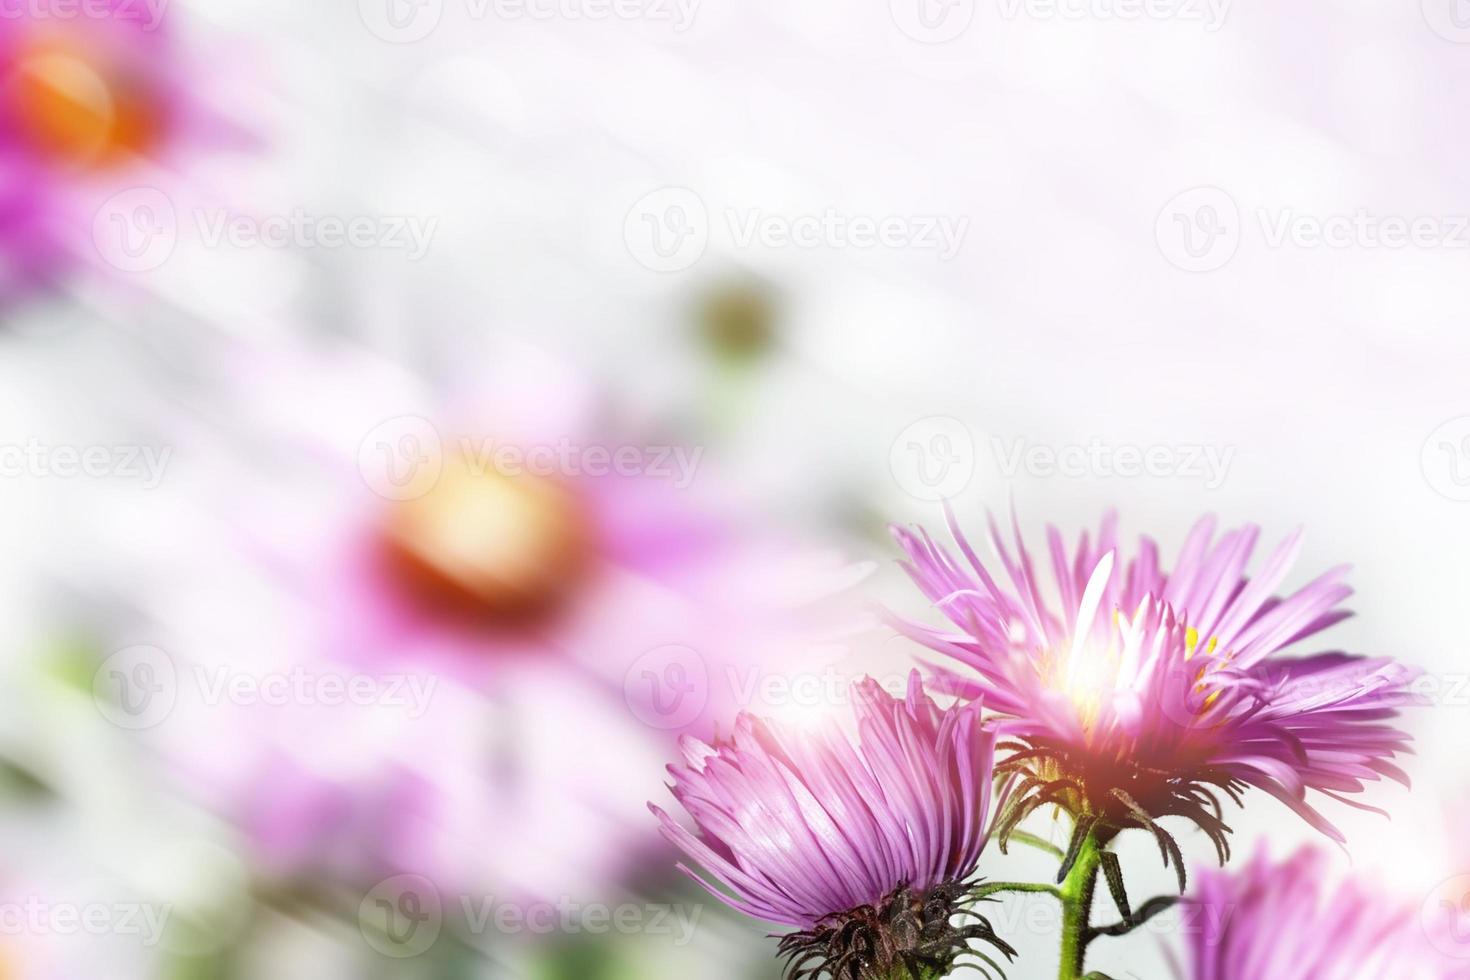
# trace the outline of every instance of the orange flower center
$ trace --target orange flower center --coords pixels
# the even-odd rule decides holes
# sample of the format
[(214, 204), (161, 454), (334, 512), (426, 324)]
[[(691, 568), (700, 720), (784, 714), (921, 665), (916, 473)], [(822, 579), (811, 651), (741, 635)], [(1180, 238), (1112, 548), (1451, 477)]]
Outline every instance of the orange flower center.
[(58, 162), (84, 168), (104, 167), (127, 157), (144, 154), (157, 146), (164, 126), (164, 112), (155, 86), (139, 73), (120, 69), (105, 58), (90, 58), (82, 47), (55, 42), (35, 46), (13, 64), (6, 80), (7, 95), (18, 131), (35, 151)]
[(499, 623), (532, 618), (549, 610), (564, 598), (587, 564), (590, 551), (589, 533), (580, 507), (570, 492), (550, 480), (526, 475), (508, 476), (460, 457), (448, 458), (436, 486), (421, 497), (399, 503), (389, 519), (387, 534), (391, 570), (417, 597), (445, 610)]

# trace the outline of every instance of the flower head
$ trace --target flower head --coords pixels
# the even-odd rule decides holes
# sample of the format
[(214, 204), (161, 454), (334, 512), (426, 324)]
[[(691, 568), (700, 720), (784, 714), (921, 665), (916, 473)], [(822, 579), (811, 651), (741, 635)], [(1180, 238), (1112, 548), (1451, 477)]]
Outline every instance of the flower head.
[(1328, 872), (1327, 854), (1305, 847), (1285, 862), (1272, 862), (1263, 849), (1237, 874), (1210, 869), (1198, 875), (1192, 892), (1183, 902), (1199, 909), (1188, 931), (1188, 971), (1177, 971), (1191, 980), (1251, 980), (1265, 976), (1275, 980), (1448, 980), (1470, 975), (1470, 968), (1439, 953), (1422, 927), (1416, 907), (1384, 898), (1363, 881), (1350, 878), (1337, 882)]
[(870, 678), (852, 688), (859, 739), (855, 747), (833, 722), (817, 733), (801, 732), (742, 713), (730, 741), (683, 740), (685, 766), (670, 766), (672, 792), (699, 825), (696, 836), (654, 805), (665, 836), (704, 868), (707, 878), (680, 866), (726, 904), (754, 917), (798, 928), (781, 943), (795, 976), (816, 976), (825, 971), (836, 980), (942, 976), (975, 938), (985, 939), (1010, 952), (982, 919), (968, 927), (951, 925), (987, 839), (995, 733), (982, 724), (978, 703), (941, 710), (925, 692), (916, 672), (903, 699), (892, 697)]
[(957, 632), (894, 619), (900, 631), (974, 669), (975, 675), (943, 672), (958, 692), (983, 696), (988, 709), (1003, 715), (1016, 752), (998, 766), (1028, 773), (1016, 806), (1000, 829), (1003, 835), (1036, 807), (1056, 802), (1075, 814), (1081, 833), (1141, 826), (1157, 834), (1163, 852), (1179, 866), (1177, 849), (1153, 820), (1166, 814), (1189, 817), (1210, 835), (1225, 860), (1229, 849), (1218, 794), (1233, 798), (1252, 785), (1283, 801), (1322, 832), (1341, 842), (1343, 836), (1306, 799), (1307, 789), (1362, 807), (1345, 797), (1384, 775), (1408, 783), (1392, 760), (1409, 738), (1386, 722), (1404, 705), (1418, 702), (1407, 689), (1414, 672), (1388, 658), (1366, 658), (1331, 652), (1291, 660), (1272, 656), (1347, 616), (1337, 605), (1351, 593), (1338, 567), (1284, 598), (1275, 594), (1301, 547), (1299, 532), (1279, 546), (1253, 578), (1244, 574), (1260, 529), (1251, 525), (1216, 536), (1212, 517), (1193, 527), (1172, 570), (1163, 570), (1155, 542), (1142, 538), (1135, 557), (1124, 566), (1111, 515), (1093, 542), (1085, 533), (1070, 555), (1054, 527), (1047, 535), (1057, 594), (1047, 599), (1030, 553), (1016, 530), (1013, 552), (991, 520), (991, 537), (1010, 589), (986, 568), (950, 515), (949, 523), (964, 562), (922, 533), (895, 532), (909, 559), (904, 566), (921, 590), (960, 628)]
[[(26, 296), (36, 288), (52, 283), (63, 268), (100, 259), (95, 217), (116, 195), (147, 188), (173, 201), (187, 186), (186, 165), (201, 148), (243, 144), (243, 134), (212, 104), (224, 71), (218, 61), (200, 65), (163, 21), (164, 8), (118, 0), (98, 0), (82, 15), (61, 18), (35, 4), (19, 4), (6, 12), (0, 36), (0, 302)], [(110, 235), (124, 228), (101, 226)], [(134, 249), (133, 238), (122, 243)]]
[[(465, 363), (464, 373), (435, 383), (371, 353), (347, 346), (242, 348), (232, 362), (231, 406), (273, 442), (268, 457), (215, 441), (170, 474), (199, 489), (188, 507), (162, 499), (160, 517), (190, 543), (158, 565), (135, 605), (161, 614), (173, 656), (203, 667), (358, 678), (385, 696), (370, 703), (181, 707), (149, 734), (207, 802), (242, 830), (256, 857), (278, 877), (308, 877), (327, 869), (356, 881), (415, 872), (448, 892), (594, 899), (646, 868), (648, 855), (664, 847), (645, 811), (678, 733), (709, 733), (770, 676), (831, 655), (823, 625), (808, 628), (802, 588), (824, 595), (829, 571), (766, 531), (749, 511), (701, 480), (681, 489), (657, 472), (583, 466), (582, 448), (643, 445), (638, 432), (606, 422), (607, 390), (550, 352), (497, 340), (493, 355)], [(227, 637), (214, 635), (207, 611), (227, 592), (238, 611)], [(380, 428), (385, 415), (437, 420), (438, 430)], [(175, 597), (165, 609), (147, 599), (158, 588)], [(516, 847), (475, 847), (487, 834)], [(205, 584), (197, 573), (203, 562), (220, 573)], [(132, 540), (98, 546), (131, 554)]]
[(179, 105), (179, 89), (165, 74), (168, 63), (165, 37), (128, 13), (125, 4), (104, 4), (105, 16), (64, 23), (42, 18), (21, 19), (0, 50), (5, 66), (4, 86), (0, 90), (0, 110), (6, 122), (6, 145), (27, 154), (38, 162), (76, 170), (100, 169), (119, 164), (125, 156), (154, 156), (174, 124)]

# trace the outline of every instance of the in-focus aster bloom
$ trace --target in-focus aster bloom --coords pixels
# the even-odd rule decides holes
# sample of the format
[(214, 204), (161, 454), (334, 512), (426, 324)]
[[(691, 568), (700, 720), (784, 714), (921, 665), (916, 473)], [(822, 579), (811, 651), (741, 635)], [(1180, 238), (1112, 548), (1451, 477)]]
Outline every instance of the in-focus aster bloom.
[(978, 702), (941, 710), (913, 673), (905, 699), (893, 698), (870, 678), (852, 688), (859, 741), (855, 747), (833, 721), (814, 733), (741, 714), (731, 739), (711, 745), (689, 737), (682, 742), (686, 765), (670, 767), (672, 792), (697, 823), (698, 836), (652, 805), (666, 837), (705, 869), (706, 877), (680, 866), (726, 904), (749, 915), (798, 929), (781, 941), (793, 978), (829, 975), (837, 980), (887, 980), (944, 976), (968, 952), (993, 968), (995, 962), (967, 945), (970, 939), (986, 939), (1010, 956), (1011, 951), (976, 914), (972, 924), (954, 925), (987, 837), (987, 816), (991, 801), (995, 732), (982, 724)]
[(1285, 862), (1272, 862), (1263, 849), (1237, 874), (1208, 869), (1197, 875), (1184, 912), (1188, 970), (1175, 968), (1179, 976), (1194, 980), (1444, 980), (1470, 976), (1470, 964), (1443, 956), (1433, 945), (1415, 906), (1384, 897), (1364, 882), (1350, 877), (1340, 881), (1329, 873), (1327, 853), (1305, 847)]
[(983, 697), (987, 708), (1007, 718), (1002, 727), (1016, 750), (998, 769), (1025, 768), (1021, 795), (998, 829), (1001, 839), (1034, 808), (1058, 803), (1077, 816), (1079, 836), (1094, 830), (1104, 838), (1129, 825), (1151, 830), (1183, 879), (1177, 847), (1153, 820), (1170, 814), (1190, 818), (1208, 833), (1225, 861), (1228, 845), (1218, 792), (1237, 800), (1246, 787), (1255, 786), (1284, 802), (1319, 830), (1341, 843), (1343, 835), (1306, 800), (1308, 789), (1369, 810), (1347, 797), (1383, 775), (1408, 783), (1391, 758), (1406, 747), (1408, 736), (1387, 723), (1401, 706), (1421, 701), (1407, 690), (1415, 672), (1391, 660), (1329, 652), (1293, 659), (1272, 656), (1348, 616), (1338, 605), (1352, 591), (1342, 583), (1345, 568), (1333, 569), (1284, 599), (1275, 593), (1300, 550), (1300, 531), (1279, 546), (1253, 578), (1244, 573), (1260, 529), (1250, 525), (1216, 537), (1213, 517), (1195, 524), (1170, 572), (1162, 568), (1156, 543), (1142, 538), (1135, 557), (1123, 566), (1113, 516), (1106, 518), (1095, 541), (1085, 534), (1070, 555), (1055, 527), (1047, 535), (1057, 592), (1050, 600), (1017, 528), (1012, 552), (992, 518), (990, 535), (1009, 589), (983, 565), (951, 515), (948, 520), (963, 562), (922, 532), (896, 531), (911, 578), (959, 629), (946, 630), (894, 619), (901, 632), (973, 669), (974, 674), (943, 673), (958, 692)]

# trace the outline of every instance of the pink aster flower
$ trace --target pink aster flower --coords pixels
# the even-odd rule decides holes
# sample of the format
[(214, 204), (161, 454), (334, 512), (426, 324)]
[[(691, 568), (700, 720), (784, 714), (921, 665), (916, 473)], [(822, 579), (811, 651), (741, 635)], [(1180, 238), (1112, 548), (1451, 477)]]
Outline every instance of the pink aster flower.
[(1192, 892), (1183, 902), (1185, 910), (1188, 970), (1176, 968), (1177, 975), (1193, 980), (1446, 980), (1470, 976), (1470, 964), (1441, 955), (1421, 923), (1418, 908), (1386, 897), (1359, 879), (1336, 880), (1329, 874), (1327, 854), (1305, 847), (1285, 862), (1272, 862), (1263, 849), (1237, 874), (1210, 869), (1198, 875)]
[(1153, 831), (1184, 882), (1177, 847), (1152, 818), (1175, 814), (1192, 820), (1209, 834), (1224, 861), (1229, 849), (1217, 792), (1237, 800), (1245, 787), (1257, 787), (1285, 803), (1319, 830), (1341, 843), (1343, 836), (1307, 799), (1308, 790), (1366, 809), (1348, 797), (1383, 776), (1408, 783), (1391, 758), (1405, 749), (1409, 737), (1388, 723), (1400, 707), (1420, 701), (1407, 690), (1415, 672), (1389, 659), (1325, 652), (1292, 660), (1274, 656), (1349, 615), (1338, 604), (1351, 593), (1337, 567), (1284, 598), (1276, 593), (1300, 550), (1300, 532), (1283, 541), (1252, 578), (1244, 574), (1260, 529), (1250, 525), (1215, 537), (1215, 521), (1208, 517), (1195, 524), (1171, 570), (1163, 569), (1156, 544), (1145, 537), (1125, 566), (1111, 515), (1094, 541), (1085, 534), (1070, 554), (1054, 527), (1047, 534), (1056, 590), (1048, 594), (1018, 530), (1012, 551), (991, 519), (991, 538), (1005, 578), (993, 576), (949, 515), (961, 561), (922, 532), (896, 531), (910, 577), (959, 629), (942, 629), (894, 619), (901, 632), (973, 669), (973, 674), (944, 673), (960, 692), (983, 696), (987, 708), (1003, 716), (1016, 751), (999, 769), (1026, 768), (1025, 801), (1009, 814), (1001, 837), (1036, 807), (1056, 802), (1078, 817), (1078, 834), (1137, 826)]
[(780, 944), (794, 977), (828, 974), (837, 980), (885, 980), (897, 976), (944, 976), (966, 952), (995, 967), (993, 961), (967, 946), (970, 939), (984, 939), (1011, 953), (983, 919), (969, 926), (952, 926), (986, 841), (996, 735), (982, 723), (978, 703), (943, 710), (926, 694), (915, 671), (904, 699), (893, 698), (870, 678), (853, 686), (858, 738), (856, 746), (831, 721), (819, 732), (807, 732), (742, 713), (730, 740), (709, 744), (687, 737), (683, 744), (685, 766), (670, 766), (672, 792), (698, 825), (698, 836), (652, 805), (665, 836), (704, 869), (705, 876), (679, 865), (720, 900), (745, 914), (798, 929)]

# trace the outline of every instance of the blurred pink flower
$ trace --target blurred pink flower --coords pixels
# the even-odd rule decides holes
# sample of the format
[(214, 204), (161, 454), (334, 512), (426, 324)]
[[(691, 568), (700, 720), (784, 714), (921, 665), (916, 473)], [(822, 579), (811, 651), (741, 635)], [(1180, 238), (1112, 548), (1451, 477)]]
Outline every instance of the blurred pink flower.
[[(271, 355), (240, 370), (271, 457), (226, 493), (228, 549), (244, 551), (293, 605), (291, 659), (315, 670), (422, 682), (430, 695), (423, 717), (383, 719), (383, 712), (301, 710), (233, 712), (243, 731), (241, 757), (225, 772), (202, 759), (196, 776), (219, 787), (222, 805), (279, 871), (317, 862), (346, 874), (421, 873), (448, 887), (589, 888), (637, 868), (651, 835), (641, 805), (657, 789), (658, 758), (682, 731), (708, 736), (750, 696), (746, 672), (787, 673), (834, 658), (826, 626), (802, 604), (840, 589), (863, 570), (806, 558), (716, 492), (701, 470), (687, 484), (658, 473), (511, 473), (479, 454), (482, 448), (559, 445), (648, 448), (648, 442), (593, 420), (605, 408), (587, 383), (539, 352), (517, 347), (477, 377), (472, 400), (445, 405), (390, 364), (340, 350), (323, 357)], [(397, 449), (400, 422), (439, 465), (409, 494), (381, 481), (380, 443)], [(353, 757), (322, 760), (348, 737)]]
[[(506, 345), (486, 369), (450, 388), (472, 394), (451, 399), (424, 392), (392, 364), (340, 351), (324, 358), (275, 358), (247, 369), (241, 383), (266, 393), (264, 430), (290, 455), (278, 461), (307, 492), (247, 497), (238, 524), (243, 543), (279, 574), (314, 612), (323, 653), (368, 669), (429, 668), (478, 687), (495, 684), (510, 662), (564, 659), (635, 702), (633, 711), (661, 731), (707, 735), (746, 705), (752, 686), (744, 671), (781, 673), (827, 665), (843, 651), (837, 641), (860, 621), (844, 603), (823, 605), (869, 571), (772, 532), (696, 448), (618, 425), (601, 393), (565, 362), (526, 345)], [(640, 682), (647, 654), (671, 646), (688, 648), (680, 665), (700, 683), (678, 713), (649, 710), (662, 692)], [(630, 450), (639, 462), (627, 472), (588, 473), (588, 449)], [(382, 478), (421, 449), (426, 480), (402, 493)], [(314, 418), (280, 418), (275, 403), (298, 404), (309, 397)], [(528, 463), (542, 447), (570, 457), (570, 468)]]
[(199, 95), (217, 70), (191, 63), (163, 18), (168, 6), (110, 0), (81, 5), (42, 2), (9, 5), (0, 23), (0, 302), (51, 280), (68, 264), (97, 259), (93, 222), (102, 204), (115, 194), (146, 187), (165, 194), (187, 156), (204, 145), (224, 142), (231, 130)]
[(1263, 848), (1237, 873), (1210, 869), (1197, 873), (1191, 893), (1184, 899), (1188, 969), (1175, 971), (1189, 980), (1448, 980), (1470, 976), (1470, 964), (1443, 956), (1434, 946), (1415, 906), (1403, 903), (1357, 879), (1334, 880), (1328, 869), (1328, 854), (1305, 847), (1285, 862), (1272, 862)]

